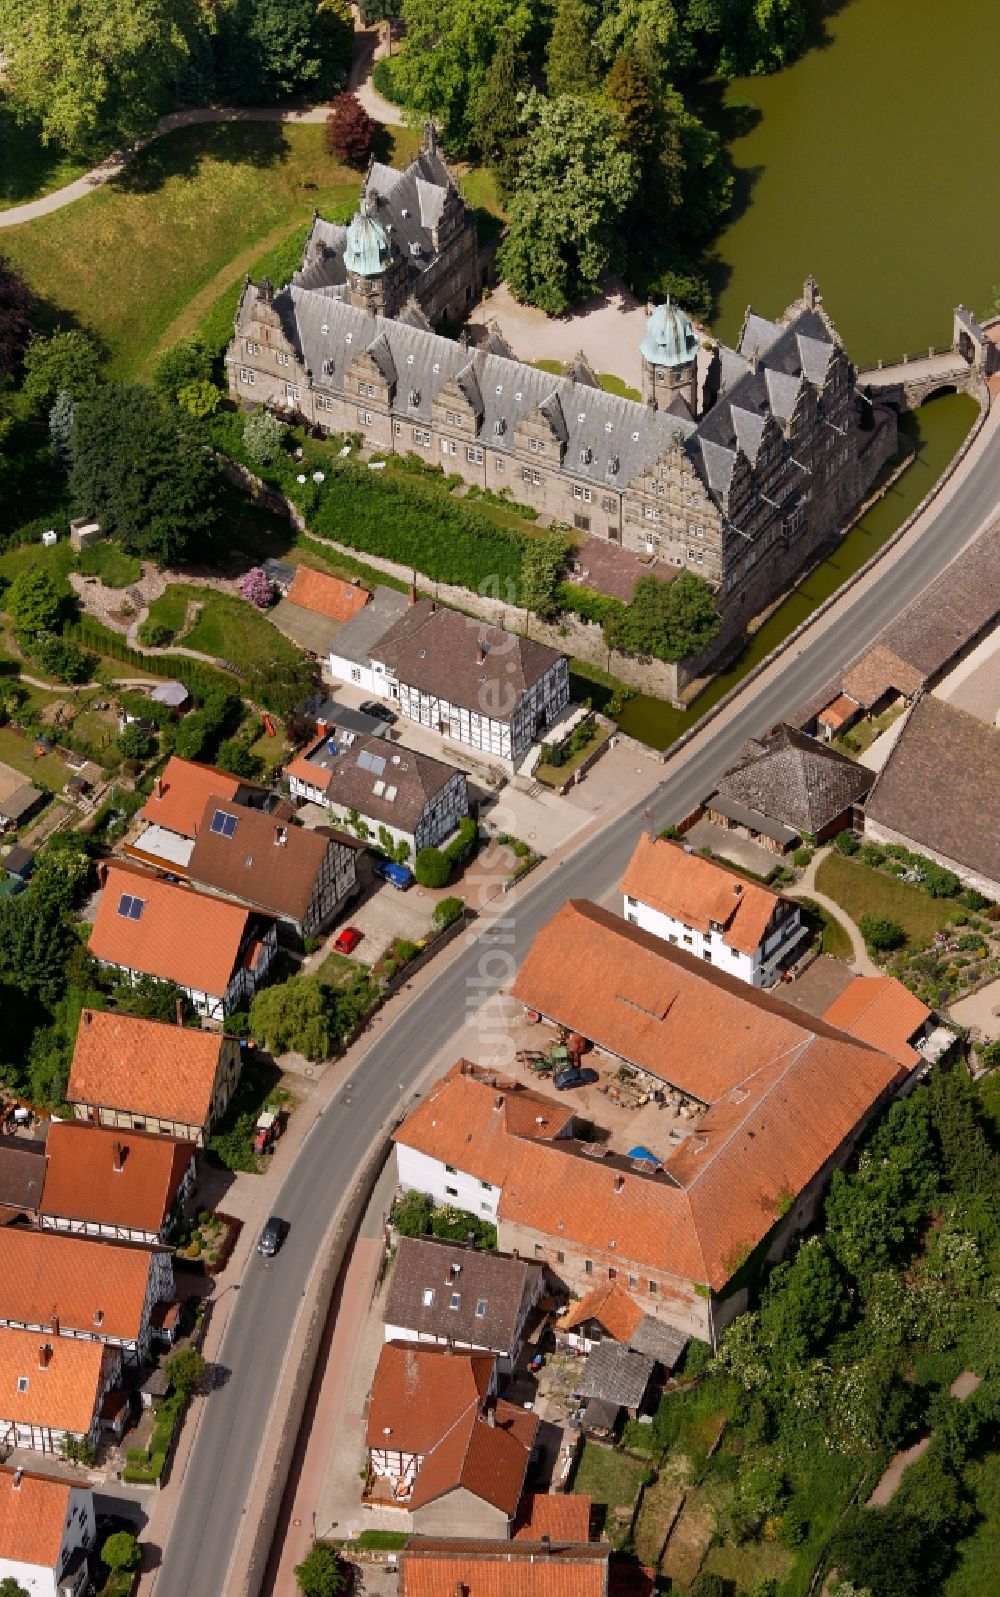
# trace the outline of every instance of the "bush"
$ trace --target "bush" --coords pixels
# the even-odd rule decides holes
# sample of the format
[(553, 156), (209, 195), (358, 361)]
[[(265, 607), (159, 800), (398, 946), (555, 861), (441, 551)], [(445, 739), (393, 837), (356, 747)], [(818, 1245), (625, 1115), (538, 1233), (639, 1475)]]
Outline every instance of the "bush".
[(808, 848), (799, 848), (793, 851), (793, 862), (796, 867), (803, 868), (808, 866), (813, 857), (813, 851)]
[(391, 1222), (399, 1234), (411, 1237), (417, 1237), (429, 1234), (433, 1206), (430, 1198), (424, 1194), (411, 1189), (398, 1199), (392, 1211)]
[(888, 917), (868, 912), (861, 917), (859, 925), (863, 937), (870, 948), (880, 952), (889, 951), (900, 947), (906, 942), (906, 936), (902, 927)]
[(461, 898), (453, 896), (439, 901), (432, 914), (432, 925), (436, 931), (442, 931), (452, 924), (463, 915), (465, 906)]
[(439, 848), (427, 847), (418, 851), (414, 863), (414, 874), (419, 885), (429, 889), (439, 889), (447, 885), (451, 874), (451, 865), (445, 854)]
[(151, 754), (155, 746), (155, 739), (138, 725), (133, 722), (124, 727), (117, 737), (117, 747), (124, 758), (140, 762)]
[(304, 1597), (338, 1597), (346, 1582), (345, 1572), (335, 1550), (322, 1542), (314, 1541), (304, 1560), (294, 1568), (296, 1582)]
[(268, 609), (275, 597), (274, 585), (262, 568), (256, 566), (249, 569), (239, 581), (238, 588), (240, 595), (257, 609), (262, 612)]
[(247, 454), (253, 463), (265, 465), (276, 459), (282, 448), (283, 427), (271, 413), (259, 408), (249, 413), (243, 421), (243, 443)]
[(94, 658), (80, 649), (76, 644), (61, 637), (50, 637), (42, 640), (33, 652), (33, 656), (46, 672), (60, 682), (71, 684), (83, 683), (91, 676), (95, 663)]
[(164, 623), (147, 618), (140, 626), (137, 633), (138, 643), (151, 648), (161, 648), (169, 646), (172, 642), (176, 634)]
[(136, 1569), (141, 1559), (141, 1549), (135, 1536), (125, 1531), (120, 1531), (109, 1536), (103, 1544), (100, 1555), (103, 1563), (112, 1571), (130, 1571)]
[(196, 1349), (189, 1347), (170, 1356), (165, 1362), (164, 1369), (167, 1378), (174, 1391), (184, 1399), (196, 1392), (204, 1382), (207, 1368), (205, 1359)]
[(837, 834), (834, 840), (834, 847), (842, 854), (846, 856), (853, 856), (858, 853), (860, 846), (858, 839), (851, 830), (843, 830)]
[(459, 823), (456, 835), (443, 851), (445, 856), (453, 870), (471, 854), (478, 837), (478, 824), (471, 816), (464, 816)]

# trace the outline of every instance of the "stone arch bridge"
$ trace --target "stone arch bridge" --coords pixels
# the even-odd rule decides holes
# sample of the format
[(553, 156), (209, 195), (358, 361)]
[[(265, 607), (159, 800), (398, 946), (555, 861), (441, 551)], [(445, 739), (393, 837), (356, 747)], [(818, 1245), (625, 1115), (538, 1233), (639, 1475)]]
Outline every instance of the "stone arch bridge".
[(954, 391), (965, 392), (981, 400), (986, 379), (1000, 370), (1000, 346), (995, 340), (1000, 334), (1000, 326), (994, 319), (984, 326), (965, 307), (959, 306), (954, 313), (952, 345), (941, 348), (932, 348), (924, 355), (905, 355), (891, 362), (879, 361), (875, 367), (857, 371), (856, 381), (859, 392), (870, 392), (872, 398), (899, 410), (914, 410), (937, 393)]

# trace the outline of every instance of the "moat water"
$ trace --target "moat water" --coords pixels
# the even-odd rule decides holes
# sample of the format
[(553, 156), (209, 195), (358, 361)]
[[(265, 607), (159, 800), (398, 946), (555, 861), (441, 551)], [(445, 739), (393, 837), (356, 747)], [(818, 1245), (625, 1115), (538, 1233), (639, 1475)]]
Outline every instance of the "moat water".
[[(713, 330), (734, 343), (747, 305), (774, 316), (799, 294), (806, 274), (813, 273), (851, 357), (859, 366), (951, 342), (952, 308), (960, 302), (985, 316), (1000, 288), (1000, 208), (995, 204), (991, 176), (1000, 164), (1000, 117), (996, 117), (994, 79), (1000, 55), (1000, 6), (979, 0), (851, 0), (825, 20), (827, 41), (780, 75), (736, 81), (726, 95), (730, 102), (750, 102), (760, 114), (755, 126), (729, 146), (738, 174), (735, 214), (716, 242), (718, 310)], [(709, 686), (685, 712), (646, 696), (631, 701), (621, 719), (622, 729), (661, 750), (667, 747), (884, 544), (925, 495), (959, 447), (978, 413), (971, 398), (952, 395), (933, 400), (910, 419), (917, 458), (895, 486), (757, 632), (740, 659)]]

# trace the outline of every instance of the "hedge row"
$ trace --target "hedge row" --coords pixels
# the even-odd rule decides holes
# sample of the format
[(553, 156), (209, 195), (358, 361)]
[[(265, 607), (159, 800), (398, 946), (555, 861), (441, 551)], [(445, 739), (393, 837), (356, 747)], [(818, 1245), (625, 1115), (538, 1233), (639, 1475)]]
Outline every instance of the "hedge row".
[(557, 587), (555, 597), (559, 610), (573, 612), (585, 621), (601, 624), (611, 616), (618, 616), (626, 608), (622, 600), (574, 583), (563, 581)]
[(238, 691), (238, 683), (235, 677), (203, 662), (181, 655), (164, 655), (150, 656), (132, 648), (122, 636), (91, 617), (85, 616), (78, 621), (69, 623), (63, 629), (63, 635), (104, 656), (133, 667), (142, 672), (158, 677), (171, 676), (182, 682), (197, 700), (212, 690), (221, 690), (228, 694)]

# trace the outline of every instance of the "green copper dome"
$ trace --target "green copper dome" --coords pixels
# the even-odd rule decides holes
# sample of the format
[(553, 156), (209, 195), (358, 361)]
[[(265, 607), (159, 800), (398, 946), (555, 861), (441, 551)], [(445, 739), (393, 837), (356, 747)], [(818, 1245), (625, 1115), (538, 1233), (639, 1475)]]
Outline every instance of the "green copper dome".
[(665, 303), (656, 307), (647, 320), (645, 335), (640, 346), (641, 353), (648, 362), (657, 366), (672, 367), (688, 363), (693, 359), (697, 348), (697, 338), (687, 315), (678, 307), (672, 304), (669, 297)]
[(382, 224), (373, 216), (359, 211), (348, 226), (344, 253), (345, 266), (348, 272), (367, 277), (379, 275), (387, 266), (390, 250), (388, 236)]

